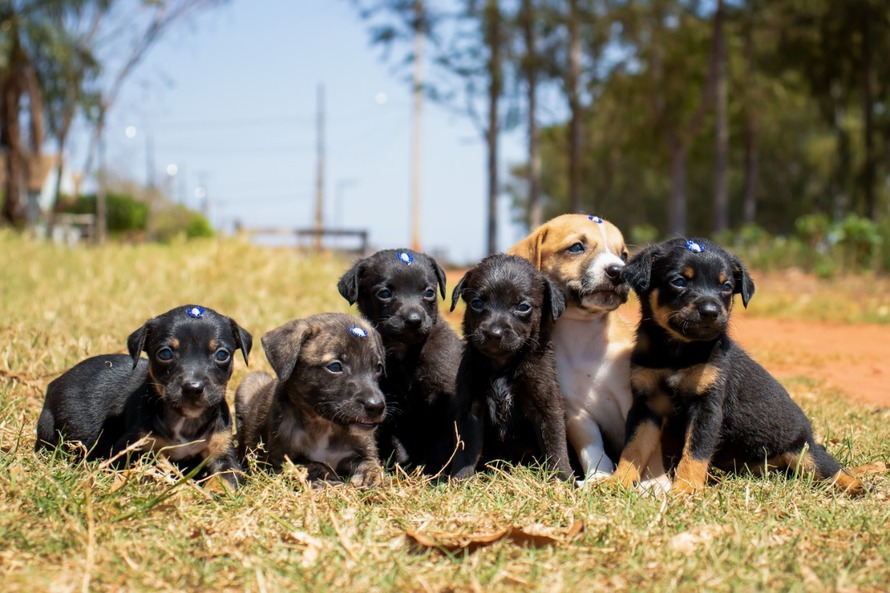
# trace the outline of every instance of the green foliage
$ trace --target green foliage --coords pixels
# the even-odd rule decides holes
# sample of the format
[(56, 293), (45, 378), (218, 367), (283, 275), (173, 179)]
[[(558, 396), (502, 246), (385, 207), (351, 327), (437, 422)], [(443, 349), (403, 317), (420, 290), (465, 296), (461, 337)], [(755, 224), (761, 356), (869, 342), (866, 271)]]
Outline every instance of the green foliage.
[(851, 214), (838, 221), (832, 221), (827, 215), (815, 214), (799, 218), (795, 223), (795, 233), (775, 236), (761, 227), (750, 225), (742, 227), (739, 231), (729, 231), (713, 238), (719, 243), (737, 250), (753, 268), (769, 271), (795, 267), (812, 272), (823, 278), (831, 278), (840, 273), (852, 273), (869, 272), (890, 273), (890, 216), (876, 222)]
[(162, 242), (169, 242), (177, 238), (193, 239), (213, 237), (215, 233), (211, 225), (204, 215), (179, 204), (165, 204), (158, 207), (153, 214), (152, 219), (150, 236), (155, 240)]
[[(132, 195), (113, 192), (107, 192), (106, 197), (106, 207), (108, 231), (112, 233), (123, 234), (140, 233), (146, 231), (147, 227), (150, 209), (148, 203), (135, 199)], [(70, 206), (66, 207), (64, 211), (75, 214), (96, 214), (96, 194), (79, 196)]]

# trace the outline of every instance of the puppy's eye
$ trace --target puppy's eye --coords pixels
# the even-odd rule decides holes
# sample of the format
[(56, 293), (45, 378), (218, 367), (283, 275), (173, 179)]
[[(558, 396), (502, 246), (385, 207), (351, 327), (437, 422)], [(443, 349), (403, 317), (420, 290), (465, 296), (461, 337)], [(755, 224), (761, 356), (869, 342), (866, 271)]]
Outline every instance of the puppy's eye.
[(392, 292), (388, 289), (382, 289), (377, 293), (377, 297), (383, 300), (387, 300), (391, 298), (392, 296)]
[(729, 291), (733, 290), (733, 284), (731, 281), (727, 281), (723, 283), (722, 287), (724, 291)]
[(622, 261), (626, 263), (627, 263), (628, 259), (628, 252), (624, 251), (620, 256)]
[(434, 289), (430, 288), (429, 288), (423, 293), (424, 298), (428, 299), (432, 299), (435, 298), (436, 294)]
[(682, 277), (678, 277), (671, 281), (671, 283), (673, 286), (682, 288), (687, 286), (687, 282), (685, 278)]
[(382, 363), (378, 363), (376, 366), (376, 370), (375, 368), (377, 374), (383, 374), (384, 372), (384, 366)]
[(156, 356), (157, 359), (162, 362), (169, 362), (173, 360), (174, 356), (173, 350), (168, 347), (164, 347), (157, 351)]
[(567, 252), (575, 254), (584, 252), (585, 249), (583, 243), (577, 242), (566, 249)]
[(342, 372), (343, 368), (341, 363), (338, 360), (327, 365), (325, 369), (334, 374), (338, 374)]
[(473, 310), (477, 311), (481, 311), (483, 309), (484, 303), (481, 298), (480, 300), (479, 298), (475, 298), (470, 301), (470, 306)]
[(229, 361), (231, 356), (229, 352), (225, 349), (221, 349), (216, 352), (214, 356), (214, 360), (219, 363), (225, 363)]
[(517, 312), (523, 313), (527, 312), (531, 310), (531, 306), (529, 304), (525, 303), (520, 303), (516, 308)]

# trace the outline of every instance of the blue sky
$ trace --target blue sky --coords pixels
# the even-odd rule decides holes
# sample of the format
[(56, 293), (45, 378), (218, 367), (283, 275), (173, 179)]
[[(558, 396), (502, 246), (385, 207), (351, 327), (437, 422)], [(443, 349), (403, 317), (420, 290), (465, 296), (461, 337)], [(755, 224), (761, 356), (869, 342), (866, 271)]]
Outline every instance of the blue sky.
[[(369, 43), (366, 27), (347, 0), (232, 0), (170, 33), (152, 52), (132, 77), (109, 115), (107, 151), (110, 168), (144, 182), (150, 154), (156, 183), (170, 185), (175, 197), (197, 207), (196, 186), (204, 187), (213, 204), (212, 223), (228, 228), (235, 218), (250, 226), (311, 227), (314, 207), (317, 85), (325, 85), (327, 162), (325, 171), (326, 221), (337, 226), (368, 229), (374, 248), (405, 246), (410, 241), (409, 160), (411, 130), (411, 103), (408, 85)], [(479, 133), (466, 116), (426, 101), (423, 122), (422, 247), (460, 263), (474, 262), (485, 254), (485, 148)], [(502, 139), (502, 180), (509, 165), (523, 161), (521, 130)], [(499, 248), (504, 249), (520, 238), (523, 232), (510, 224), (509, 198), (502, 197)], [(172, 178), (164, 172), (171, 163), (179, 170)], [(135, 136), (127, 138), (126, 127), (135, 127)]]

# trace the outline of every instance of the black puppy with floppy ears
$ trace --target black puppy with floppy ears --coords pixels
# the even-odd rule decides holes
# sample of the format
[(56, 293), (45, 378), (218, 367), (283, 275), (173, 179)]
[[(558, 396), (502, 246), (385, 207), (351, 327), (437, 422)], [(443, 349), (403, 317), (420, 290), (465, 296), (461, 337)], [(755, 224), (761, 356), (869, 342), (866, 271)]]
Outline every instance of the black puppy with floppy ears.
[(624, 269), (623, 276), (640, 297), (642, 313), (631, 363), (631, 379), (634, 401), (627, 418), (626, 443), (614, 478), (629, 486), (639, 481), (640, 470), (651, 456), (664, 453), (669, 465), (676, 467), (672, 490), (689, 493), (705, 486), (711, 465), (727, 471), (746, 467), (755, 472), (765, 469), (797, 470), (831, 482), (836, 488), (855, 494), (863, 492), (863, 483), (846, 473), (821, 445), (815, 442), (809, 421), (778, 381), (741, 349), (727, 334), (734, 294), (740, 294), (745, 307), (754, 293), (754, 284), (741, 261), (706, 239), (675, 239), (643, 249)]
[(563, 399), (559, 386), (550, 335), (555, 321), (565, 309), (565, 299), (558, 287), (524, 258), (507, 255), (493, 255), (484, 259), (464, 276), (452, 293), (452, 311), (461, 296), (467, 304), (463, 321), (463, 330), (466, 341), (458, 373), (456, 402), (459, 434), (464, 443), (457, 451), (451, 470), (452, 478), (470, 477), (481, 464), (497, 460), (519, 463), (535, 459), (545, 462), (563, 481), (573, 478), (567, 450)]
[(377, 435), (381, 459), (404, 466), (422, 466), (427, 474), (435, 475), (443, 469), (453, 452), (454, 424), (448, 415), (454, 397), (456, 376), (461, 354), (461, 340), (439, 315), (437, 291), (445, 298), (445, 273), (432, 257), (408, 249), (380, 251), (355, 263), (339, 280), (338, 291), (350, 304), (357, 303), (359, 310), (381, 335), (386, 351), (386, 373), (380, 384), (387, 398), (388, 416)]
[(374, 432), (385, 416), (385, 400), (378, 383), (383, 373), (384, 350), (379, 335), (361, 320), (345, 314), (325, 313), (287, 323), (261, 337), (265, 353), (277, 376), (277, 380), (264, 372), (253, 372), (238, 386), (235, 399), (239, 454), (243, 460), (249, 451), (255, 451), (258, 459), (277, 469), (287, 460), (307, 467), (309, 478), (315, 483), (347, 481), (357, 486), (374, 486), (381, 480), (382, 469), (378, 460)]
[[(80, 441), (88, 452), (87, 459), (108, 459), (145, 437), (150, 438), (144, 450), (155, 450), (186, 468), (193, 468), (206, 460), (205, 473), (221, 475), (234, 486), (240, 469), (232, 444), (232, 420), (225, 400), (227, 384), (233, 371), (233, 353), (240, 348), (246, 364), (252, 343), (251, 335), (230, 318), (204, 307), (189, 305), (173, 309), (148, 321), (127, 338), (128, 355), (101, 355), (82, 361), (49, 384), (37, 427), (37, 448), (58, 446), (61, 441)], [(148, 354), (148, 359), (140, 358), (143, 351)]]

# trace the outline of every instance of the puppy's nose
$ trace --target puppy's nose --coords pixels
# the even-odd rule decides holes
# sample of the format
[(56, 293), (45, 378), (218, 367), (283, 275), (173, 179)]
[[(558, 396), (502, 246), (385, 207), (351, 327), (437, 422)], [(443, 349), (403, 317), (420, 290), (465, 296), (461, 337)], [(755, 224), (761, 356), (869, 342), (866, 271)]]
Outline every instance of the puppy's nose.
[(613, 264), (608, 266), (605, 270), (606, 275), (612, 282), (617, 284), (622, 282), (621, 273), (624, 267), (625, 266), (617, 264)]
[(205, 387), (204, 382), (196, 380), (197, 381), (191, 381), (185, 382), (182, 386), (182, 392), (184, 396), (195, 399), (199, 398), (203, 394)]
[(383, 413), (385, 407), (385, 403), (383, 399), (378, 397), (374, 397), (363, 400), (363, 404), (364, 409), (370, 416), (378, 416)]
[(488, 328), (486, 332), (487, 336), (491, 339), (499, 340), (503, 338), (504, 332), (504, 328), (500, 326), (493, 326)]
[(701, 318), (704, 321), (712, 322), (716, 320), (720, 313), (720, 307), (716, 304), (712, 302), (708, 302), (701, 305), (698, 310)]
[(421, 313), (417, 311), (410, 311), (405, 317), (405, 324), (412, 326), (418, 326), (422, 323), (423, 318)]

